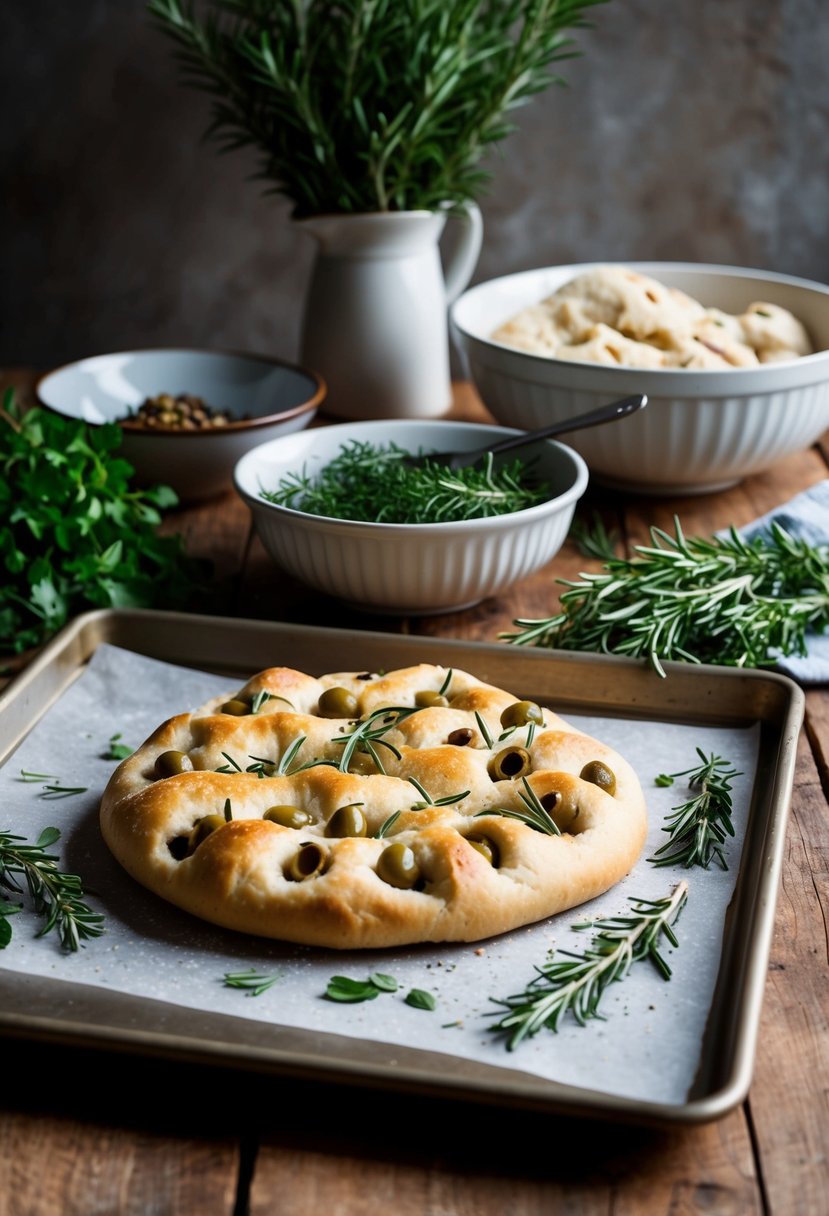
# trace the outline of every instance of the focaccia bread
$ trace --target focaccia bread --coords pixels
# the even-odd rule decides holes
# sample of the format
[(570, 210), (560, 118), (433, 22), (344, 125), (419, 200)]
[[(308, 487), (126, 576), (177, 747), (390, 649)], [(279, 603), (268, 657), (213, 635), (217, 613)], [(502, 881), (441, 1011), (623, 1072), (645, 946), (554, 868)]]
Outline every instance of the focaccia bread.
[(313, 677), (285, 667), (271, 668), (253, 677), (241, 690), (166, 721), (112, 774), (101, 803), (102, 835), (117, 859), (134, 878), (164, 899), (210, 922), (249, 934), (332, 948), (386, 947), (417, 942), (476, 941), (549, 916), (594, 897), (625, 876), (641, 852), (646, 832), (646, 811), (638, 779), (627, 761), (608, 747), (568, 725), (553, 712), (459, 671), (425, 664), (384, 674), (353, 672)]

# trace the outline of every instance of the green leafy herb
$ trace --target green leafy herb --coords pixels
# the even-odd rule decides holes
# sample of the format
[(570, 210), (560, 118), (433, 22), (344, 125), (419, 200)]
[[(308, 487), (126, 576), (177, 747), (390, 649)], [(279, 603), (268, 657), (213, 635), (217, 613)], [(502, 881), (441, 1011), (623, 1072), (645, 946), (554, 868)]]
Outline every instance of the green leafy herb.
[(433, 805), (438, 807), (452, 805), (461, 801), (469, 795), (470, 789), (454, 794), (446, 795), (435, 800), (417, 779), (408, 775), (407, 779), (421, 795), (422, 801), (412, 805), (411, 810), (421, 810)]
[(577, 517), (573, 520), (568, 537), (575, 541), (581, 553), (585, 556), (591, 557), (601, 561), (608, 561), (614, 559), (616, 555), (616, 544), (619, 536), (614, 532), (609, 532), (600, 516), (595, 512), (590, 527)]
[(397, 991), (399, 986), (397, 980), (393, 977), (387, 974), (381, 973), (374, 973), (370, 976), (370, 980), (380, 991), (393, 993)]
[(552, 957), (522, 992), (495, 1002), (508, 1010), (490, 1029), (507, 1037), (507, 1050), (513, 1050), (527, 1037), (533, 1036), (545, 1027), (555, 1032), (568, 1009), (582, 1027), (591, 1018), (603, 1019), (599, 1009), (601, 998), (612, 983), (625, 978), (634, 962), (650, 959), (665, 980), (671, 978), (671, 969), (658, 950), (663, 935), (673, 947), (679, 946), (672, 927), (687, 899), (687, 883), (681, 882), (670, 896), (658, 901), (629, 898), (633, 914), (574, 925), (575, 930), (598, 930), (582, 956), (561, 950), (562, 958)]
[(523, 804), (523, 809), (513, 810), (500, 807), (491, 808), (476, 813), (473, 817), (481, 817), (493, 815), (515, 819), (542, 833), (553, 836), (561, 835), (560, 829), (544, 807), (528, 782), (526, 777), (522, 777), (523, 790), (519, 791), (519, 797)]
[(250, 970), (224, 974), (223, 983), (225, 987), (244, 990), (248, 997), (256, 997), (270, 989), (281, 978), (279, 974), (267, 975), (257, 972), (254, 968)]
[(670, 774), (659, 774), (654, 780), (654, 784), (658, 787), (666, 788), (672, 786), (674, 782), (674, 776)]
[(345, 519), (390, 523), (435, 523), (487, 517), (512, 513), (546, 500), (548, 487), (523, 484), (527, 470), (520, 460), (496, 468), (489, 454), (481, 464), (454, 471), (432, 461), (415, 468), (406, 463), (407, 451), (392, 444), (385, 448), (354, 440), (317, 475), (292, 474), (282, 479), (276, 490), (261, 490), (261, 496), (271, 502), (310, 514)]
[(400, 818), (401, 811), (397, 810), (387, 817), (374, 834), (374, 838), (379, 839), (385, 838), (390, 832)]
[(21, 770), (19, 779), (24, 782), (29, 783), (44, 781), (43, 789), (37, 796), (45, 800), (54, 800), (87, 792), (87, 787), (77, 787), (65, 786), (59, 783), (59, 779), (54, 775), (30, 772), (25, 770)]
[(600, 0), (513, 0), (498, 4), (465, 0), (346, 0), (333, 6), (326, 0), (271, 0), (216, 0), (200, 12), (186, 0), (149, 0), (150, 13), (175, 44), (184, 81), (209, 95), (213, 112), (209, 132), (226, 151), (251, 145), (260, 155), (260, 176), (293, 201), (297, 215), (438, 208), (448, 199), (466, 200), (479, 193), (488, 177), (479, 162), (512, 129), (506, 115), (560, 78), (551, 74), (550, 65), (573, 56), (572, 42), (563, 31), (586, 26), (584, 11)]
[(231, 822), (233, 817), (231, 800), (228, 796), (225, 800), (223, 811), (223, 815), (226, 822)]
[(326, 990), (325, 997), (330, 1000), (345, 1003), (357, 1003), (375, 999), (381, 992), (389, 989), (379, 987), (372, 978), (365, 980), (357, 980), (343, 976), (333, 976), (329, 982)]
[(24, 877), (36, 913), (46, 918), (38, 937), (56, 928), (64, 950), (77, 951), (82, 941), (100, 936), (104, 931), (102, 915), (93, 911), (83, 900), (84, 893), (80, 877), (59, 871), (56, 857), (47, 851), (60, 837), (59, 829), (46, 827), (33, 845), (26, 843), (25, 838), (8, 832), (0, 832), (0, 888), (10, 892), (23, 891), (17, 880)]
[(23, 412), (8, 391), (0, 408), (0, 561), (4, 573), (0, 583), (0, 647), (18, 652), (37, 645), (57, 630), (76, 612), (92, 607), (147, 607), (162, 602), (168, 607), (184, 605), (202, 577), (202, 566), (184, 556), (180, 537), (157, 535), (162, 509), (176, 504), (175, 494), (165, 486), (141, 491), (131, 487), (132, 466), (115, 455), (123, 434), (115, 423), (96, 427), (38, 408)]
[(104, 758), (110, 760), (114, 760), (121, 761), (133, 754), (134, 749), (128, 745), (121, 742), (122, 737), (122, 733), (115, 733), (110, 738), (108, 748)]
[(412, 988), (405, 997), (405, 1003), (414, 1008), (429, 1011), (434, 1011), (437, 1006), (436, 998), (430, 993), (422, 989)]
[(807, 630), (823, 631), (829, 623), (829, 545), (814, 545), (794, 537), (774, 522), (769, 534), (746, 540), (732, 528), (728, 535), (706, 539), (685, 537), (675, 516), (675, 536), (653, 527), (650, 546), (635, 546), (635, 557), (608, 559), (600, 573), (583, 573), (578, 581), (559, 580), (569, 589), (561, 594), (561, 613), (548, 619), (514, 621), (522, 632), (504, 636), (513, 643), (646, 657), (655, 670), (664, 677), (663, 660), (679, 660), (751, 667), (772, 666), (778, 655), (805, 655)]
[(8, 920), (8, 916), (16, 914), (21, 911), (22, 905), (13, 903), (0, 898), (0, 949), (5, 948), (11, 940), (12, 936), (12, 927)]
[(393, 753), (397, 760), (401, 759), (401, 752), (382, 737), (401, 721), (412, 714), (418, 712), (417, 708), (405, 707), (384, 707), (374, 711), (355, 725), (355, 729), (345, 738), (337, 738), (331, 741), (343, 747), (343, 753), (337, 765), (341, 772), (348, 772), (350, 762), (356, 752), (366, 752), (371, 756), (380, 773), (385, 773), (376, 744), (384, 747)]
[(707, 756), (697, 747), (700, 765), (682, 772), (666, 775), (662, 785), (672, 784), (675, 778), (688, 777), (688, 787), (699, 791), (694, 797), (672, 809), (672, 813), (667, 816), (665, 829), (670, 839), (658, 849), (650, 861), (659, 866), (680, 864), (688, 868), (695, 865), (707, 869), (714, 859), (723, 871), (728, 868), (723, 849), (727, 836), (734, 836), (731, 780), (742, 774), (731, 768), (725, 760), (715, 754)]

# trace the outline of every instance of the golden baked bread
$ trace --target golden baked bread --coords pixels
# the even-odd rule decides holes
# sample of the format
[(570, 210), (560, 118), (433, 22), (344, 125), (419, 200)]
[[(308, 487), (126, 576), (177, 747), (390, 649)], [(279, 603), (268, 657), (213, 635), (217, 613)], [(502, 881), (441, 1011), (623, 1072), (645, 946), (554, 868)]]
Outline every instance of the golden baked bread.
[(156, 894), (210, 922), (250, 934), (332, 948), (386, 947), (418, 942), (479, 940), (549, 916), (596, 896), (624, 877), (642, 851), (647, 814), (637, 776), (622, 757), (546, 710), (460, 671), (425, 664), (384, 674), (353, 672), (314, 677), (283, 667), (262, 671), (237, 692), (167, 720), (112, 774), (101, 803), (101, 827), (107, 844), (128, 873)]

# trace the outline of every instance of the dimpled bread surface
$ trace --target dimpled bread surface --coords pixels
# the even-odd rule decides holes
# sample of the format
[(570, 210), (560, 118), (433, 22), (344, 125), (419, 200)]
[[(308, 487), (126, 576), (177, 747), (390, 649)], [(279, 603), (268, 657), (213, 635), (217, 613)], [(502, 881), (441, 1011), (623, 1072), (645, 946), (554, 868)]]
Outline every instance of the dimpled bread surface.
[[(610, 748), (571, 727), (549, 709), (531, 708), (542, 721), (505, 726), (500, 718), (519, 698), (461, 671), (423, 664), (387, 673), (349, 672), (314, 677), (281, 666), (262, 671), (240, 690), (167, 720), (112, 774), (101, 803), (101, 831), (114, 856), (135, 879), (162, 898), (212, 923), (248, 934), (330, 948), (386, 947), (412, 943), (480, 940), (550, 916), (599, 895), (626, 875), (642, 851), (647, 815), (638, 779), (629, 764)], [(335, 687), (353, 696), (346, 718), (320, 715), (320, 697)], [(540, 804), (560, 826), (560, 835), (537, 830), (519, 817)], [(159, 777), (156, 761), (169, 751), (184, 757), (193, 770)], [(333, 815), (358, 804), (358, 834), (337, 835)], [(407, 859), (407, 886), (399, 886), (383, 855), (388, 848)], [(297, 808), (304, 823), (292, 828), (263, 816), (273, 807)], [(213, 829), (199, 840), (198, 820), (210, 815)], [(354, 730), (371, 734), (355, 747), (347, 743)]]

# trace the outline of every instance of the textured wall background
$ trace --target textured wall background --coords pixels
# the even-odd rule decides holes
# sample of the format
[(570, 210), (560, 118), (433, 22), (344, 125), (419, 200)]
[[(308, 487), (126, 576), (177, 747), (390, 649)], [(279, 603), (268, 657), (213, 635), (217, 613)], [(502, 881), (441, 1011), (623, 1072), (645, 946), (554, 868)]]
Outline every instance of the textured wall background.
[[(290, 228), (288, 203), (261, 195), (245, 153), (223, 158), (199, 140), (206, 123), (207, 99), (178, 85), (167, 41), (150, 27), (140, 0), (4, 0), (0, 14), (0, 135), (4, 176), (0, 294), (0, 363), (48, 365), (91, 353), (136, 345), (184, 343), (240, 347), (295, 358), (300, 309), (313, 249)], [(487, 236), (476, 280), (527, 267), (579, 260), (648, 258), (711, 261), (762, 267), (829, 281), (829, 0), (613, 0), (595, 11), (595, 29), (579, 36), (584, 56), (562, 66), (570, 88), (549, 90), (519, 114), (520, 128), (495, 153), (493, 189), (483, 203)]]

